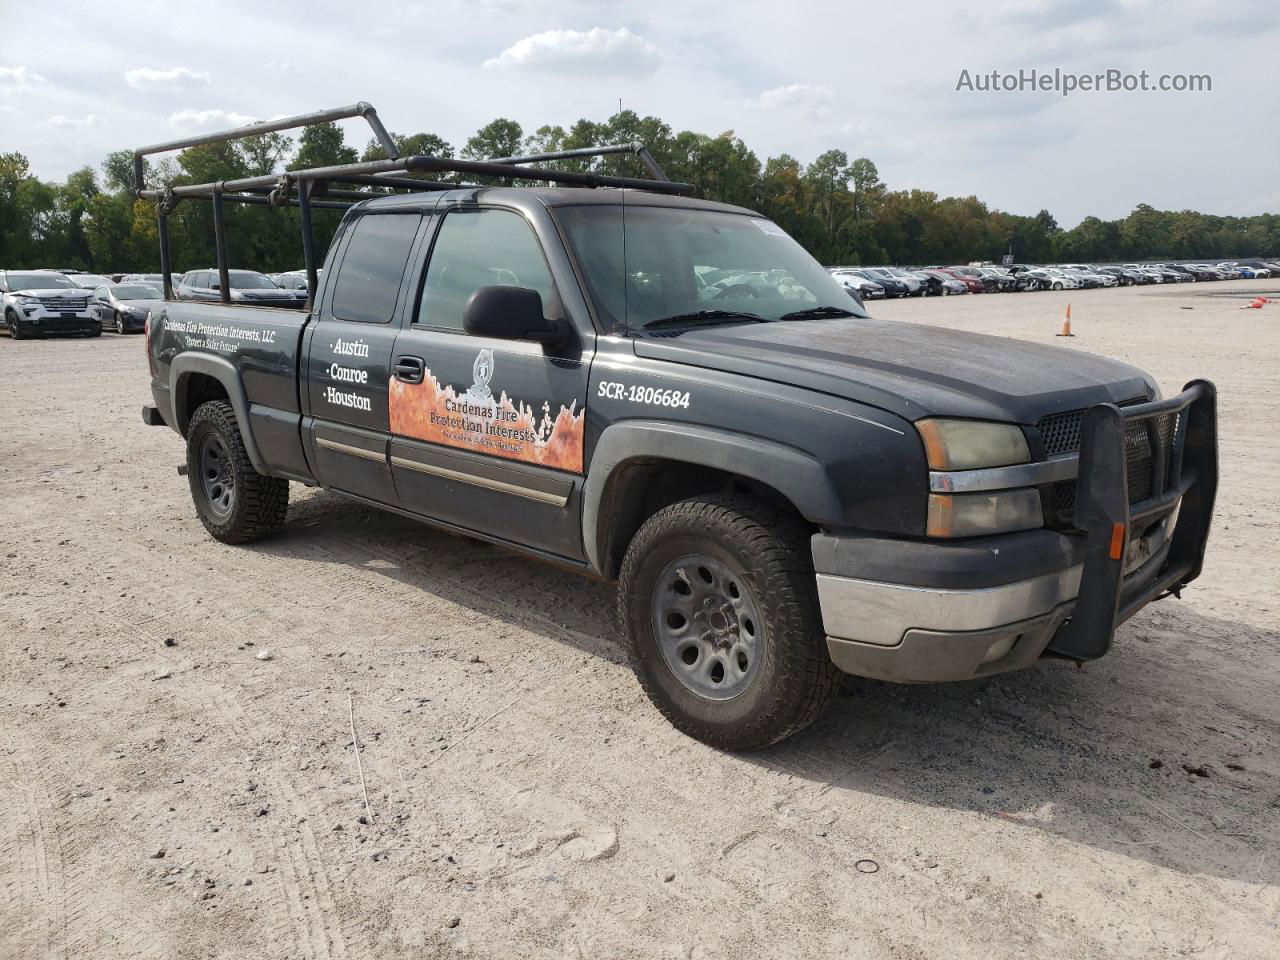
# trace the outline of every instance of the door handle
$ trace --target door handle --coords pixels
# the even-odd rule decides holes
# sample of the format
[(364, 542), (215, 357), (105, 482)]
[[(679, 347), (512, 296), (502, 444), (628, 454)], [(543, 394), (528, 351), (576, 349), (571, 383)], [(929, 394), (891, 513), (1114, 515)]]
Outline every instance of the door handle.
[(393, 373), (395, 378), (403, 382), (415, 384), (424, 382), (425, 364), (422, 358), (406, 355), (395, 358), (393, 365)]

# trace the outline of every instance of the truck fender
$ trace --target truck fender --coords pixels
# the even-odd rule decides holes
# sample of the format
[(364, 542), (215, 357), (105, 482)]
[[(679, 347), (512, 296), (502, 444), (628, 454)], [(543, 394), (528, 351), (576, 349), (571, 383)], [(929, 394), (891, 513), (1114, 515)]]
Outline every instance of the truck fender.
[(629, 420), (608, 426), (597, 441), (583, 488), (583, 541), (588, 562), (598, 574), (604, 570), (599, 524), (602, 501), (612, 473), (626, 462), (641, 459), (663, 459), (714, 468), (759, 482), (783, 494), (806, 519), (816, 523), (837, 522), (841, 516), (841, 502), (822, 463), (800, 450), (771, 441), (726, 430), (658, 421)]
[(249, 405), (240, 377), (234, 365), (226, 358), (198, 353), (183, 353), (173, 359), (170, 369), (170, 383), (176, 430), (184, 436), (193, 411), (186, 408), (184, 388), (187, 380), (194, 374), (206, 375), (217, 381), (224, 389), (233, 408), (247, 454), (255, 470), (264, 475), (268, 473), (250, 428)]

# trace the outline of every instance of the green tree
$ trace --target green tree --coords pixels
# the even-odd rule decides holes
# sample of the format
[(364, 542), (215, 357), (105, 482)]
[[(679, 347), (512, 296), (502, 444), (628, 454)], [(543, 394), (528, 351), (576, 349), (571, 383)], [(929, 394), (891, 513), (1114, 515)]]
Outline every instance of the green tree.
[(523, 131), (520, 123), (504, 118), (499, 118), (487, 124), (470, 137), (464, 147), (461, 154), (464, 159), (483, 160), (520, 155), (523, 141)]
[(305, 169), (357, 162), (357, 152), (345, 144), (342, 129), (335, 123), (329, 122), (306, 127), (298, 139), (298, 148), (288, 165), (288, 169)]

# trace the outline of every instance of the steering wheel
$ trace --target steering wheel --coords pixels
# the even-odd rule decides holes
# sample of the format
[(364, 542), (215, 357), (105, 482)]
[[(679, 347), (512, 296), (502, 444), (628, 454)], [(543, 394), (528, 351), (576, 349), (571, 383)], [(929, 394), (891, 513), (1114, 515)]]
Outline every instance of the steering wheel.
[(745, 282), (741, 282), (726, 287), (719, 291), (713, 298), (717, 300), (722, 299), (733, 299), (758, 298), (759, 294), (751, 284)]

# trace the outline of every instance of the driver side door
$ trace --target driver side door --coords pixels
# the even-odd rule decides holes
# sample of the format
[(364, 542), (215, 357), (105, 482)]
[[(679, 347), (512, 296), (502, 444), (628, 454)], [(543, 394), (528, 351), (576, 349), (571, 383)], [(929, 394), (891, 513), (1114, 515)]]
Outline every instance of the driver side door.
[[(420, 283), (416, 311), (395, 342), (389, 400), (391, 470), (402, 508), (449, 524), (574, 560), (582, 557), (580, 500), (584, 477), (583, 455), (588, 377), (595, 339), (587, 319), (567, 317), (547, 260), (531, 223), (517, 210), (472, 207), (450, 209), (441, 218)], [(516, 286), (538, 292), (545, 316), (562, 320), (573, 330), (566, 343), (552, 347), (534, 341), (470, 335), (464, 328), (463, 315), (472, 293), (489, 286)]]

